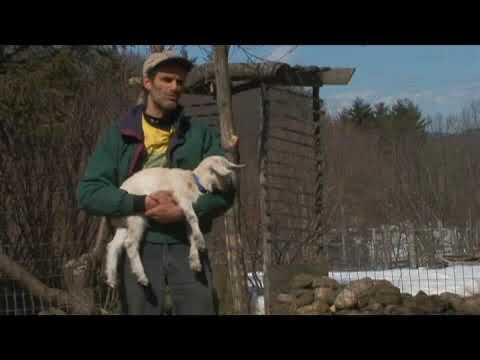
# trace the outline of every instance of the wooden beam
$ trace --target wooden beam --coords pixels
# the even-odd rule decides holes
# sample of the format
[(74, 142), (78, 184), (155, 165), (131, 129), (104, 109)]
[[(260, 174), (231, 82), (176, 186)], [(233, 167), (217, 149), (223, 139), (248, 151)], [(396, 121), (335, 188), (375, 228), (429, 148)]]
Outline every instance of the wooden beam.
[(261, 83), (261, 81), (255, 80), (251, 81), (249, 81), (241, 83), (237, 85), (233, 85), (232, 83), (232, 95), (234, 95), (241, 92), (246, 91), (253, 89), (259, 88)]
[[(274, 78), (280, 73), (287, 72), (290, 67), (288, 64), (280, 63), (261, 63), (257, 64), (241, 63), (232, 63), (228, 65), (228, 72), (230, 81), (236, 81), (259, 80), (263, 81)], [(189, 74), (186, 85), (188, 89), (193, 89), (204, 86), (205, 83), (214, 81), (215, 77), (215, 73), (214, 64), (207, 63), (195, 67)]]
[[(354, 73), (356, 69), (348, 68), (335, 68), (321, 73), (320, 78), (321, 76), (321, 85), (345, 85), (349, 84)], [(311, 85), (315, 87), (315, 84)]]
[[(232, 64), (228, 64), (228, 71), (230, 82), (243, 82), (230, 91), (236, 93), (250, 89), (259, 87), (260, 82), (270, 86), (301, 86), (309, 87), (327, 85), (347, 85), (350, 81), (356, 69), (350, 68), (337, 68), (310, 66), (308, 67), (297, 66), (291, 67), (290, 65), (282, 63), (263, 63), (255, 64), (236, 63)], [(186, 86), (186, 93), (193, 94), (211, 94), (211, 86), (215, 81), (215, 70), (213, 64), (209, 63), (197, 66), (191, 71), (187, 79)], [(141, 85), (141, 78), (130, 78), (129, 83), (134, 86)]]
[[(272, 86), (304, 86), (309, 87), (327, 85), (347, 85), (350, 81), (354, 73), (355, 69), (351, 68), (337, 68), (310, 66), (308, 67), (296, 66), (292, 67), (287, 64), (281, 63), (266, 63), (252, 64), (237, 63), (233, 64), (229, 64), (230, 81), (248, 81), (256, 82), (257, 87), (259, 82)], [(204, 64), (194, 68), (189, 75), (186, 85), (188, 90), (194, 93), (197, 91), (202, 92), (208, 90), (207, 84), (213, 80), (212, 64)], [(252, 84), (248, 84), (240, 85), (247, 87)]]

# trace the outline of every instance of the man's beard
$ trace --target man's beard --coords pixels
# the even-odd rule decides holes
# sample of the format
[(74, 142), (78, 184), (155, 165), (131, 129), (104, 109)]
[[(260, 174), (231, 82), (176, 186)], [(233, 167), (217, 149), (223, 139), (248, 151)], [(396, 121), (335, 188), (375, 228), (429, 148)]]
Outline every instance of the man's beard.
[(153, 101), (157, 107), (158, 107), (163, 111), (167, 112), (171, 112), (177, 109), (178, 105), (178, 103), (174, 101), (164, 100), (160, 99), (156, 100), (157, 99), (153, 99)]

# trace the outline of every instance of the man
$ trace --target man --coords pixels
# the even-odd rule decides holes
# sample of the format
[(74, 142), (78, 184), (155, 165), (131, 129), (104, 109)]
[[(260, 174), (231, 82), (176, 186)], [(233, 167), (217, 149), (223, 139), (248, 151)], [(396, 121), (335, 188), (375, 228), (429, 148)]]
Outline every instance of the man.
[[(189, 247), (183, 211), (177, 205), (169, 192), (159, 192), (145, 196), (129, 194), (118, 188), (125, 179), (142, 168), (159, 166), (192, 170), (207, 156), (224, 154), (218, 133), (199, 121), (193, 121), (184, 113), (179, 101), (184, 89), (186, 78), (193, 65), (190, 61), (169, 51), (150, 55), (143, 65), (143, 85), (146, 99), (145, 104), (137, 105), (106, 131), (90, 159), (84, 176), (79, 183), (78, 194), (80, 208), (92, 215), (103, 216), (122, 216), (142, 213), (149, 218), (149, 227), (144, 237), (141, 255), (145, 270), (151, 284), (146, 288), (137, 283), (125, 256), (122, 267), (122, 300), (128, 314), (161, 314), (163, 310), (165, 291), (167, 284), (171, 294), (175, 314), (215, 314), (213, 296), (211, 268), (207, 252), (202, 255), (202, 273), (196, 273), (191, 270), (188, 263)], [(213, 219), (222, 214), (233, 204), (234, 192), (233, 186), (227, 193), (203, 193), (194, 207), (203, 233), (208, 233), (211, 229)]]

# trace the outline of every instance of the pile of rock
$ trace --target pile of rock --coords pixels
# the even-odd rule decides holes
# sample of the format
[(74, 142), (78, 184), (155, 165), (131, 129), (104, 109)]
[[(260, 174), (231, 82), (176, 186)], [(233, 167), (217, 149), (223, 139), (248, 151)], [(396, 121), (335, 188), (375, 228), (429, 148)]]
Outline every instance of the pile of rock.
[(307, 274), (298, 274), (290, 282), (289, 291), (276, 295), (272, 305), (272, 314), (302, 314), (306, 315), (327, 314), (385, 314), (398, 315), (421, 314), (480, 314), (480, 296), (461, 297), (455, 294), (446, 292), (439, 295), (428, 295), (421, 291), (414, 296), (404, 293), (387, 280), (374, 280), (370, 278), (365, 278), (353, 281), (347, 284), (341, 284), (329, 277), (317, 277)]
[(37, 315), (66, 315), (68, 314), (64, 311), (58, 308), (53, 307), (49, 307), (48, 309), (40, 311)]

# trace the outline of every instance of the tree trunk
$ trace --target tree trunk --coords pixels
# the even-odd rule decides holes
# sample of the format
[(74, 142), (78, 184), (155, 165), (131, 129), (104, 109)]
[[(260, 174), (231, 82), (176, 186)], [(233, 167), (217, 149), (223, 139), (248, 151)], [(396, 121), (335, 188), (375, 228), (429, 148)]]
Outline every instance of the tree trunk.
[[(248, 300), (247, 277), (243, 255), (239, 219), (240, 221), (239, 181), (237, 181), (237, 193), (232, 208), (228, 210), (224, 217), (225, 221), (225, 231), (227, 255), (228, 267), (231, 283), (233, 302), (233, 312), (236, 314), (248, 314)], [(238, 164), (240, 157), (237, 138), (234, 133), (232, 105), (231, 94), (231, 85), (228, 70), (228, 46), (221, 45), (214, 48), (214, 57), (216, 92), (216, 98), (219, 111), (222, 145), (226, 152), (227, 159)]]

